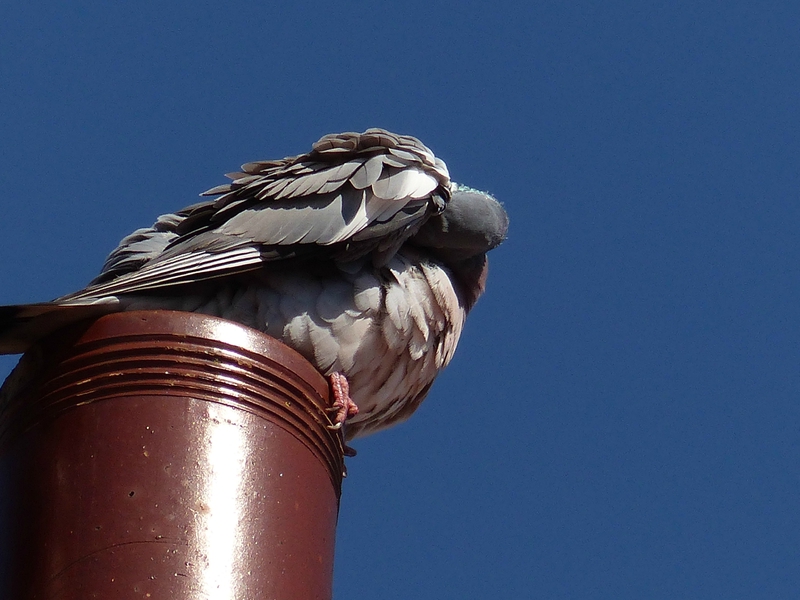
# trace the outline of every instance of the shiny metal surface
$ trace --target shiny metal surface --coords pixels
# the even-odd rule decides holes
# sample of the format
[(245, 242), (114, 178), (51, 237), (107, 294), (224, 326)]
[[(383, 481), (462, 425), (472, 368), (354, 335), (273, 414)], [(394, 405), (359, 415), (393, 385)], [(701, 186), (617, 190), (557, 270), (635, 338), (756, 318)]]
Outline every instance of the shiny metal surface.
[(0, 561), (5, 598), (330, 598), (334, 542), (342, 466), (342, 437), (326, 428), (327, 383), (309, 364), (289, 349), (259, 333), (218, 319), (181, 313), (146, 312), (113, 314), (37, 350), (6, 384), (0, 398)]

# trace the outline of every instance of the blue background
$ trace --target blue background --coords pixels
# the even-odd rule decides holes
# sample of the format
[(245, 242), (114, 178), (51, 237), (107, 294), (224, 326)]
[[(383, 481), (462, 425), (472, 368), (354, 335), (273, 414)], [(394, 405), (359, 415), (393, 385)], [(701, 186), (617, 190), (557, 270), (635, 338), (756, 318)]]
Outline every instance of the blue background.
[[(419, 137), (447, 162), (455, 180), (495, 193), (512, 216), (509, 241), (493, 253), (488, 292), (473, 311), (455, 361), (441, 376), (426, 403), (409, 423), (355, 443), (341, 505), (335, 578), (335, 598), (788, 598), (800, 594), (799, 354), (798, 207), (800, 3), (792, 2), (394, 2), (5, 2), (0, 18), (0, 304), (45, 300), (84, 286), (122, 235), (192, 201), (243, 162), (304, 152), (322, 134), (378, 126)], [(0, 364), (3, 376), (15, 362), (7, 357)]]

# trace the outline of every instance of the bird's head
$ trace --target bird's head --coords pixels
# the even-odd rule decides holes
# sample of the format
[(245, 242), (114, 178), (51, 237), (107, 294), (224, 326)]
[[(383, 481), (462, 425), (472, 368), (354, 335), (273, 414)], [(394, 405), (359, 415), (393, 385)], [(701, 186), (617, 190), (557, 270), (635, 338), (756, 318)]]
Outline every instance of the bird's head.
[(487, 271), (486, 253), (503, 242), (507, 235), (509, 219), (504, 207), (489, 194), (461, 185), (453, 184), (451, 198), (442, 212), (429, 218), (409, 241), (413, 245), (424, 248), (448, 267), (461, 282), (465, 290), (468, 308), (472, 306), (484, 289)]

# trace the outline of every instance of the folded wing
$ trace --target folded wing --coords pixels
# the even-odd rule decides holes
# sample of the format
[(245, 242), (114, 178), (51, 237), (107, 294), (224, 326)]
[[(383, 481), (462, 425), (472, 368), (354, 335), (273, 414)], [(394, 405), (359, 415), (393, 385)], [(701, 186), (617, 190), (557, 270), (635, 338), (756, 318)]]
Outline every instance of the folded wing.
[(101, 274), (85, 289), (58, 300), (78, 302), (97, 297), (143, 292), (236, 274), (260, 268), (267, 262), (298, 256), (316, 255), (338, 261), (351, 260), (371, 253), (375, 264), (385, 263), (428, 218), (442, 212), (451, 195), (449, 175), (445, 164), (417, 139), (372, 128), (363, 133), (331, 134), (320, 139), (307, 154), (277, 160), (244, 164), (240, 173), (230, 174), (231, 182), (204, 192), (209, 199), (172, 214), (161, 216), (152, 228), (139, 230), (124, 239), (109, 257)]

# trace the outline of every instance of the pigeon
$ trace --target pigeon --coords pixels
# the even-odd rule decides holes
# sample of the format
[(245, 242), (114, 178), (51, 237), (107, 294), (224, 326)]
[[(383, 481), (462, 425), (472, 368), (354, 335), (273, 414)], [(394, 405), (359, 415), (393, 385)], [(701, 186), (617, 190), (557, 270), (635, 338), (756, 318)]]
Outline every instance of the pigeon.
[(423, 401), (438, 373), (452, 360), (467, 314), (486, 287), (487, 253), (506, 238), (509, 220), (504, 208), (492, 195), (452, 182), (445, 164), (415, 137), (370, 128), (362, 133), (348, 132), (323, 136), (308, 153), (276, 160), (247, 163), (227, 177), (232, 181), (202, 193), (203, 201), (158, 218), (152, 226), (132, 232), (109, 255), (99, 275), (83, 289), (46, 303), (0, 307), (0, 353), (23, 353), (40, 338), (72, 322), (116, 311), (151, 309), (189, 311), (225, 318), (264, 332), (298, 351), (331, 381), (335, 428), (346, 422), (346, 439), (369, 434), (407, 419)]

